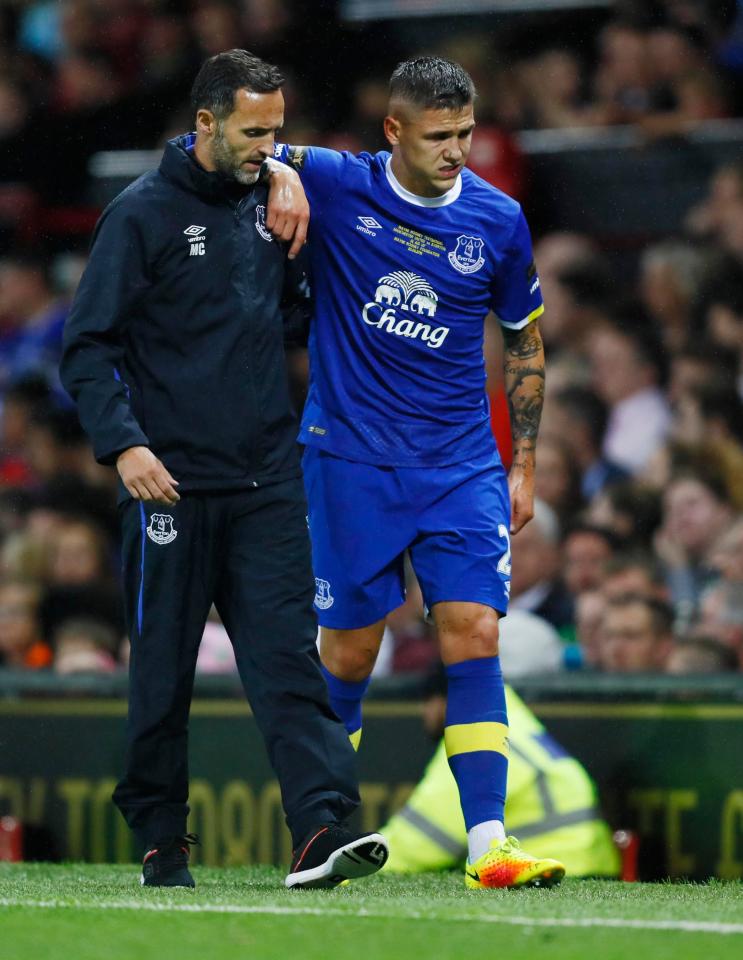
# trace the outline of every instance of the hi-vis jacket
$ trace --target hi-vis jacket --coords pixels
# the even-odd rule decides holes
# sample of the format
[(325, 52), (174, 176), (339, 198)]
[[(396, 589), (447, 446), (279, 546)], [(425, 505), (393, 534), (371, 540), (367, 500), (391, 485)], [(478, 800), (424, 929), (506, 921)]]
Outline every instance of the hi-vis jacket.
[[(560, 747), (516, 694), (506, 686), (510, 749), (507, 798), (505, 812), (507, 832), (515, 835), (534, 857), (554, 857), (565, 864), (568, 876), (618, 876), (619, 856), (613, 844), (610, 831), (596, 805), (595, 787), (583, 767)], [(467, 853), (467, 836), (456, 785), (450, 770), (442, 741), (407, 803), (381, 830), (389, 842), (390, 856), (386, 869), (403, 872), (414, 872), (447, 868), (463, 863)]]
[(289, 397), (284, 348), (284, 323), (289, 307), (302, 299), (302, 289), (287, 286), (286, 250), (265, 228), (267, 186), (242, 187), (202, 168), (193, 157), (193, 134), (168, 142), (159, 169), (140, 177), (108, 206), (96, 227), (89, 261), (66, 324), (61, 380), (77, 404), (81, 422), (91, 439), (97, 460), (111, 465), (126, 447), (148, 445), (180, 484), (178, 491), (244, 488), (300, 475), (296, 424)]

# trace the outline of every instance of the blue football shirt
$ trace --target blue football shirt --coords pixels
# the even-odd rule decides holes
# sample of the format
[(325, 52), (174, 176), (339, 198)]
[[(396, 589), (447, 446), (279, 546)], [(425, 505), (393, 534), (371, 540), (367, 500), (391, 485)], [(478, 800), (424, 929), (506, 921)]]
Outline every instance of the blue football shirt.
[(527, 225), (518, 203), (465, 168), (447, 193), (437, 198), (422, 198), (409, 193), (393, 176), (389, 153), (351, 155), (322, 148), (276, 145), (275, 156), (298, 169), (311, 206), (310, 253), (315, 313), (310, 335), (310, 381), (299, 440), (353, 461), (399, 467), (447, 465), (475, 457), (495, 448), (489, 422), (483, 351), (484, 319), (491, 308), (505, 328), (520, 329), (544, 312)]

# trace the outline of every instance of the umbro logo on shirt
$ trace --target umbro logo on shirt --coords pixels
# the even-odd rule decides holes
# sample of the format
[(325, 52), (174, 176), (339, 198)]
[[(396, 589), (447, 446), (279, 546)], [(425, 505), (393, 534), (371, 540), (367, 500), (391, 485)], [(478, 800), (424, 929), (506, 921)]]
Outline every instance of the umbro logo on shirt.
[(360, 224), (356, 224), (356, 229), (365, 234), (372, 236), (376, 236), (375, 231), (383, 229), (382, 225), (374, 218), (370, 216), (358, 216), (357, 218), (360, 222)]
[(197, 225), (191, 225), (182, 232), (187, 236), (190, 247), (190, 256), (201, 256), (205, 255), (205, 235), (206, 227)]

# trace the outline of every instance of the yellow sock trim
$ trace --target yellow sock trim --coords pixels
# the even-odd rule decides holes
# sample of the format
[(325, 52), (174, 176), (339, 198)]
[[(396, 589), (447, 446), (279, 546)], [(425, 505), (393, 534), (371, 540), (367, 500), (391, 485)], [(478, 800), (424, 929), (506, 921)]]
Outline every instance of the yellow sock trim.
[(362, 728), (360, 728), (353, 733), (349, 734), (349, 738), (354, 750), (358, 751), (362, 733)]
[(467, 724), (457, 724), (446, 727), (444, 731), (446, 751), (448, 757), (463, 753), (479, 751), (494, 751), (508, 757), (508, 725), (496, 722), (478, 722)]

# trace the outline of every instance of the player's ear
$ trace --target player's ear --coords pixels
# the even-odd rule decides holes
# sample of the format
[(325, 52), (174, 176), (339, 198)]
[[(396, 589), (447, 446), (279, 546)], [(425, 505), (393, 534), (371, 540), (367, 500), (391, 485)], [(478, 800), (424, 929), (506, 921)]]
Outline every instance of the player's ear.
[(383, 125), (384, 133), (386, 138), (391, 145), (399, 144), (401, 124), (399, 120), (391, 116), (387, 116), (384, 118)]
[(196, 132), (209, 137), (213, 136), (216, 130), (217, 121), (213, 113), (207, 109), (203, 108), (197, 111), (196, 116)]

